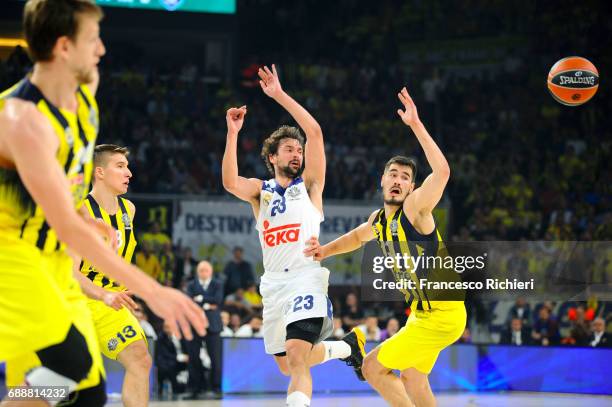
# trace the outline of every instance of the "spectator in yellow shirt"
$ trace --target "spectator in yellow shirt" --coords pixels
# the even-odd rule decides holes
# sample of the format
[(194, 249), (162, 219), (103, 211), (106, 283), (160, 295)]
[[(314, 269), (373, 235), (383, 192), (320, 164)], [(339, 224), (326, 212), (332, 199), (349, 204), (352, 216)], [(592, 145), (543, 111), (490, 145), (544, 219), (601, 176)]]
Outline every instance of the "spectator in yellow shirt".
[(151, 223), (150, 230), (142, 235), (141, 240), (144, 243), (148, 241), (151, 252), (156, 255), (160, 254), (162, 250), (164, 245), (171, 242), (170, 237), (166, 233), (162, 232), (160, 226), (159, 222), (155, 221)]
[(158, 259), (156, 255), (151, 252), (150, 242), (143, 241), (141, 246), (141, 250), (136, 254), (135, 259), (136, 264), (139, 268), (152, 277), (157, 281), (161, 274), (161, 266)]

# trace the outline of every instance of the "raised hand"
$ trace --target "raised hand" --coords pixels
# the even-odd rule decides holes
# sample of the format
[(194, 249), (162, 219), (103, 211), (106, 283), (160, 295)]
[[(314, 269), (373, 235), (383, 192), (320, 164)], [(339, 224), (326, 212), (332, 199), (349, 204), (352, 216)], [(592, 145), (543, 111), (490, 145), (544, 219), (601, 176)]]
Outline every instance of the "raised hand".
[(247, 112), (247, 107), (245, 105), (239, 108), (234, 107), (227, 110), (226, 116), (226, 120), (228, 129), (228, 133), (234, 134), (238, 134), (241, 129), (243, 125), (245, 116)]
[(418, 116), (417, 109), (412, 99), (408, 93), (408, 92), (405, 86), (398, 94), (398, 98), (403, 105), (405, 110), (399, 109), (396, 111), (406, 125), (411, 126), (418, 124), (420, 120)]
[(266, 95), (274, 99), (281, 95), (283, 92), (278, 76), (276, 69), (274, 64), (272, 64), (272, 71), (266, 66), (258, 70), (258, 74), (260, 78), (260, 84), (262, 89)]
[(325, 256), (323, 248), (320, 244), (316, 236), (312, 236), (309, 240), (306, 241), (306, 248), (303, 252), (306, 257), (311, 257), (312, 255), (314, 261), (319, 261), (324, 260)]

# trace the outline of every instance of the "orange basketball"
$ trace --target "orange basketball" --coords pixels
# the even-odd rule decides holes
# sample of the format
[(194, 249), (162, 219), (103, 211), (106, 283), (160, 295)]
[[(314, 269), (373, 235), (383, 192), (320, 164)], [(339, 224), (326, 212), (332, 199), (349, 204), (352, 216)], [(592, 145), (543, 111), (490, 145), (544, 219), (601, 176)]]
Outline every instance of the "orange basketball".
[(567, 106), (578, 106), (590, 100), (595, 94), (598, 88), (599, 80), (599, 75), (595, 66), (588, 60), (584, 58), (576, 56), (572, 56), (560, 60), (554, 64), (549, 73), (547, 82), (548, 88), (555, 100)]

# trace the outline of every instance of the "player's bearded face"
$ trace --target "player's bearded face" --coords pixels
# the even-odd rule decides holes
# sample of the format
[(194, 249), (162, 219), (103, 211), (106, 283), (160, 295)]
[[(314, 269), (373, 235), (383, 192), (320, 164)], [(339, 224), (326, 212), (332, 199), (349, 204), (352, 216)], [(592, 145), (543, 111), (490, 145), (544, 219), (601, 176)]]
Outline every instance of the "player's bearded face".
[(276, 162), (276, 173), (289, 178), (296, 178), (302, 173), (303, 153), (303, 149), (299, 141), (292, 139), (281, 140), (277, 153), (274, 157)]
[(412, 171), (409, 167), (392, 164), (382, 177), (381, 184), (383, 191), (383, 195), (384, 203), (390, 205), (401, 205), (414, 188), (414, 184), (412, 181)]

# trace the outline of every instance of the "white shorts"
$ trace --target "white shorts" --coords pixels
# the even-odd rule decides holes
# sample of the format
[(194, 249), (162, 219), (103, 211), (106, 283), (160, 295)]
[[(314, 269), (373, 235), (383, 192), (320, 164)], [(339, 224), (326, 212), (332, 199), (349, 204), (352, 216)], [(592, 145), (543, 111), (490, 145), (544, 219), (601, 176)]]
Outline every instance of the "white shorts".
[(327, 338), (333, 332), (333, 311), (331, 302), (327, 296), (329, 270), (321, 267), (307, 268), (286, 273), (267, 273), (262, 276), (260, 287), (263, 304), (263, 335), (266, 354), (275, 354), (285, 352), (286, 332), (287, 325), (296, 321), (312, 318), (324, 318), (323, 327), (319, 336), (319, 341)]

